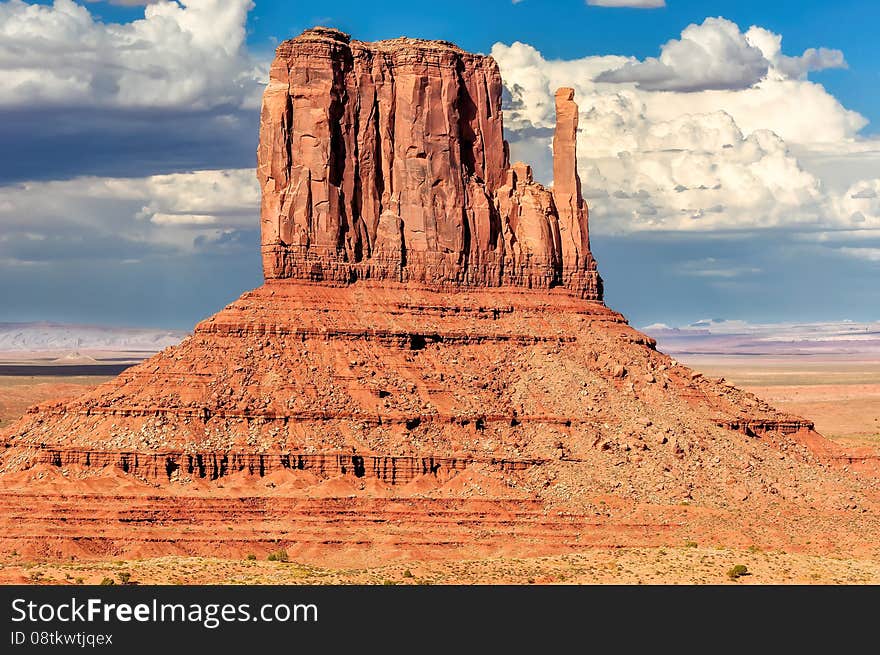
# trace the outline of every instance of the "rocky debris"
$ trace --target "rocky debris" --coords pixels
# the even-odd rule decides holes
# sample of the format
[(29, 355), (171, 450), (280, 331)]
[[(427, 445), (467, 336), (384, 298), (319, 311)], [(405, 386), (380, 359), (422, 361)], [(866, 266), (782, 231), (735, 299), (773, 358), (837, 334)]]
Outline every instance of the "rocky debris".
[[(590, 462), (591, 475), (619, 476), (618, 466), (636, 467), (629, 473), (632, 497), (654, 494), (653, 467), (673, 459), (692, 462), (697, 479), (702, 474), (693, 453), (703, 452), (706, 434), (713, 434), (715, 455), (725, 461), (749, 441), (763, 443), (777, 433), (797, 434), (812, 424), (763, 407), (747, 394), (692, 375), (687, 367), (677, 366), (666, 387), (645, 382), (646, 375), (670, 370), (668, 357), (641, 342), (619, 314), (598, 303), (585, 302), (565, 292), (491, 290), (442, 293), (395, 284), (328, 287), (291, 280), (276, 280), (250, 292), (198, 326), (189, 338), (74, 401), (37, 407), (6, 434), (16, 445), (40, 449), (36, 461), (105, 462), (158, 479), (180, 469), (211, 479), (243, 469), (263, 475), (298, 462), (324, 476), (357, 470), (348, 459), (359, 458), (365, 476), (388, 482), (412, 477), (429, 460), (429, 474), (436, 475), (468, 462), (487, 462), (496, 473), (521, 466), (542, 468), (551, 460)], [(705, 502), (723, 502), (726, 491), (704, 486)], [(602, 452), (624, 457), (618, 464), (594, 459)]]

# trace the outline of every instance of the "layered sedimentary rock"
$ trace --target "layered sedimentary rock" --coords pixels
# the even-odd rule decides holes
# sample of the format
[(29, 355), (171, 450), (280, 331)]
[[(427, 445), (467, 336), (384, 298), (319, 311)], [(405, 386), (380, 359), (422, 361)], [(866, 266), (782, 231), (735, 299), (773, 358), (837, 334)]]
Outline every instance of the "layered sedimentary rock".
[[(27, 448), (4, 457), (4, 465), (15, 466), (23, 461), (96, 466), (113, 463), (149, 479), (177, 475), (214, 478), (244, 470), (266, 474), (282, 467), (359, 475), (357, 470), (390, 483), (409, 479), (431, 461), (431, 474), (443, 474), (477, 463), (499, 472), (539, 468), (553, 461), (590, 462), (603, 450), (617, 451), (642, 440), (646, 416), (658, 441), (665, 435), (701, 435), (713, 430), (738, 430), (752, 437), (770, 433), (795, 434), (813, 424), (781, 414), (748, 394), (704, 378), (655, 350), (653, 340), (630, 327), (622, 316), (598, 302), (580, 300), (566, 290), (484, 289), (447, 293), (387, 281), (339, 286), (309, 284), (298, 280), (275, 280), (247, 293), (220, 312), (198, 324), (190, 337), (77, 399), (38, 407), (6, 434), (14, 445)], [(658, 442), (650, 446), (655, 458), (674, 457), (674, 447)], [(616, 470), (590, 472), (613, 480)]]
[(360, 279), (382, 279), (418, 283), (433, 287), (522, 285), (543, 287), (566, 286), (584, 298), (601, 299), (601, 284), (586, 236), (587, 216), (575, 170), (576, 107), (570, 89), (562, 113), (555, 157), (563, 174), (561, 196), (567, 203), (562, 223), (552, 197), (521, 168), (511, 170), (503, 134), (500, 73), (492, 57), (470, 54), (447, 42), (399, 39), (374, 43), (358, 42), (335, 30), (316, 28), (280, 45), (273, 63), (262, 109), (258, 175), (262, 188), (262, 251), (265, 277), (348, 283)]
[(803, 525), (831, 516), (837, 544), (852, 533), (839, 512), (872, 504), (869, 487), (818, 464), (848, 465), (806, 420), (782, 414), (749, 394), (680, 366), (601, 301), (601, 283), (589, 248), (588, 217), (576, 168), (577, 111), (570, 88), (558, 92), (553, 190), (537, 184), (527, 164), (509, 164), (503, 139), (498, 68), (490, 58), (465, 53), (451, 44), (403, 39), (366, 45), (333, 30), (315, 29), (279, 46), (263, 105), (258, 175), (263, 187), (262, 248), (266, 282), (197, 325), (190, 337), (74, 400), (43, 404), (0, 434), (0, 550), (42, 557), (185, 554), (235, 555), (284, 547), (294, 556), (318, 562), (409, 556), (536, 554), (594, 545), (681, 543), (698, 529), (710, 544), (736, 534), (767, 547), (784, 547), (806, 534), (797, 524), (780, 526), (780, 512), (804, 505)]

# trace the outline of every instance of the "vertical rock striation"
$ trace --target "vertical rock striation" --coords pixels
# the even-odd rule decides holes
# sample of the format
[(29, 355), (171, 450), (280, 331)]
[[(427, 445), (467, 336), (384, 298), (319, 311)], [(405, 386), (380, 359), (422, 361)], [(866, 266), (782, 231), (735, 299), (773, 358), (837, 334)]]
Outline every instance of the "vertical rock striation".
[(562, 109), (557, 158), (567, 158), (556, 165), (566, 175), (559, 198), (571, 196), (565, 214), (557, 210), (557, 196), (533, 181), (525, 164), (509, 165), (501, 112), (501, 77), (496, 63), (489, 57), (468, 53), (447, 42), (398, 39), (373, 43), (354, 41), (339, 31), (317, 27), (279, 45), (263, 100), (257, 174), (262, 188), (262, 251), (265, 277), (346, 283), (361, 279), (395, 280), (437, 287), (493, 286), (510, 285), (546, 288), (564, 285), (585, 299), (601, 300), (601, 284), (586, 236), (587, 215), (575, 169), (574, 139), (578, 111), (572, 99)]
[(588, 290), (592, 283), (591, 274), (597, 270), (590, 249), (588, 223), (588, 208), (582, 196), (581, 184), (576, 165), (576, 138), (578, 123), (578, 108), (574, 100), (574, 90), (570, 88), (559, 88), (555, 94), (556, 126), (553, 142), (553, 197), (559, 216), (563, 284), (578, 291)]

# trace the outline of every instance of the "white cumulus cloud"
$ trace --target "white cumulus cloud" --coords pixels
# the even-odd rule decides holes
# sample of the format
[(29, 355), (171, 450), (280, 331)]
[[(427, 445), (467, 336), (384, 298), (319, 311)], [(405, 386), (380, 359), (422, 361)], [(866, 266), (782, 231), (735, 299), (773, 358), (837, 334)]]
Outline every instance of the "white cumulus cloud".
[(690, 24), (682, 33), (680, 39), (671, 40), (662, 46), (660, 58), (649, 58), (643, 61), (633, 60), (619, 68), (604, 72), (596, 78), (600, 82), (634, 83), (645, 90), (694, 91), (713, 89), (740, 89), (750, 87), (766, 75), (770, 64), (760, 49), (751, 44), (735, 23), (721, 18), (707, 18), (702, 25)]
[(124, 24), (97, 22), (87, 8), (69, 0), (56, 0), (50, 5), (29, 4), (20, 0), (0, 1), (0, 69), (4, 78), (0, 90), (0, 108), (55, 105), (130, 108), (173, 108), (202, 109), (224, 106), (257, 106), (263, 69), (250, 58), (245, 47), (245, 19), (252, 0), (192, 0), (128, 3), (145, 5), (143, 19)]
[[(491, 52), (500, 65), (507, 92), (505, 123), (513, 157), (534, 162), (538, 178), (550, 182), (550, 138), (554, 121), (553, 91), (560, 86), (574, 86), (581, 113), (578, 140), (579, 167), (594, 231), (609, 234), (674, 230), (698, 233), (787, 229), (808, 234), (829, 230), (854, 240), (877, 234), (878, 219), (876, 170), (871, 176), (870, 154), (879, 150), (858, 137), (867, 120), (846, 108), (822, 86), (806, 79), (810, 71), (845, 64), (842, 52), (817, 47), (793, 58), (781, 53), (782, 37), (757, 26), (743, 32), (730, 20), (709, 18), (701, 25), (688, 26), (679, 38), (664, 45), (660, 59), (643, 62), (618, 56), (597, 56), (565, 61), (545, 59), (534, 47), (522, 43), (496, 44)], [(826, 184), (823, 171), (838, 171), (834, 184)], [(849, 169), (830, 157), (852, 162)]]
[(803, 79), (808, 73), (833, 68), (846, 68), (847, 64), (843, 52), (839, 50), (822, 47), (818, 48), (809, 48), (801, 56), (787, 56), (782, 53), (782, 36), (757, 26), (752, 26), (745, 34), (745, 38), (752, 46), (757, 47), (768, 62), (770, 70), (777, 76), (792, 78)]
[(800, 56), (792, 57), (783, 55), (781, 51), (782, 37), (765, 29), (753, 26), (744, 34), (735, 23), (726, 19), (709, 17), (701, 24), (691, 24), (683, 30), (680, 38), (671, 40), (662, 46), (659, 58), (648, 58), (643, 61), (632, 59), (618, 68), (606, 71), (596, 78), (598, 82), (635, 83), (638, 88), (655, 91), (675, 91), (736, 90), (750, 88), (769, 75), (777, 79), (802, 79), (810, 72), (847, 66), (842, 51), (825, 48), (810, 48)]
[(108, 258), (120, 261), (157, 252), (191, 252), (205, 242), (216, 242), (235, 232), (258, 229), (259, 189), (253, 169), (211, 170), (133, 178), (82, 177), (63, 181), (31, 182), (0, 187), (0, 222), (3, 226), (3, 237), (0, 241), (0, 258), (5, 261), (36, 262), (80, 256)]

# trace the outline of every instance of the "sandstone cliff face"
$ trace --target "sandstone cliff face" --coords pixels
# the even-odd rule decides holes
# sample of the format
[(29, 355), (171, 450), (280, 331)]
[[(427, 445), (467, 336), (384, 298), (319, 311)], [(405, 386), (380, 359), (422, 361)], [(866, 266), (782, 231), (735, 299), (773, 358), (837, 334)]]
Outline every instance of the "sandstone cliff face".
[[(501, 77), (496, 63), (489, 57), (467, 53), (446, 42), (402, 39), (373, 43), (356, 42), (337, 30), (315, 28), (279, 46), (263, 101), (258, 166), (262, 195), (262, 250), (265, 279), (289, 278), (346, 283), (361, 279), (395, 280), (439, 287), (511, 285), (546, 288), (564, 285), (585, 299), (602, 300), (601, 282), (588, 246), (586, 209), (575, 169), (576, 108), (571, 90), (560, 108), (561, 125), (554, 143), (562, 190), (557, 197), (533, 181), (526, 165), (509, 166), (501, 112)], [(560, 198), (566, 203), (563, 211), (556, 210)]]

